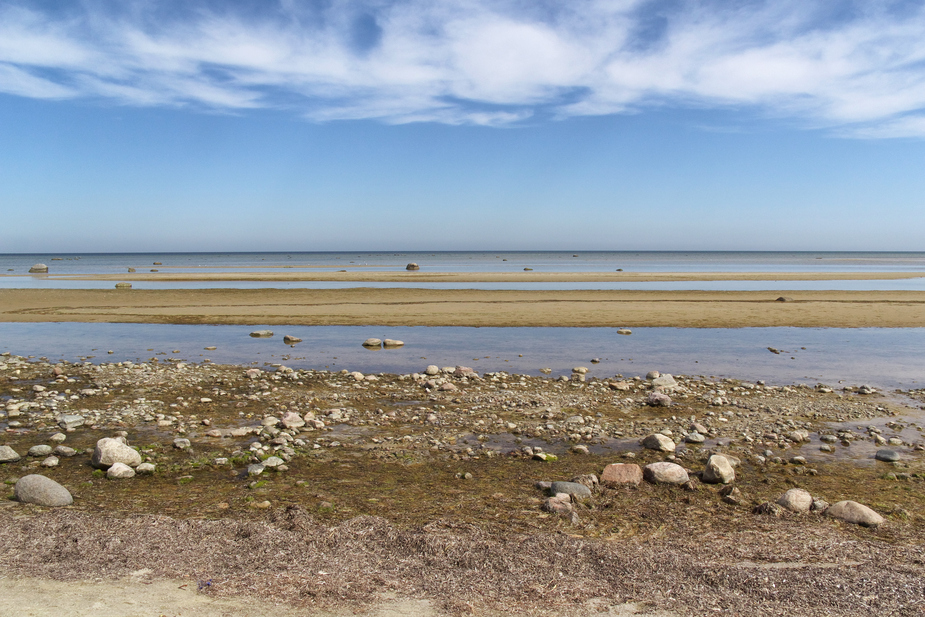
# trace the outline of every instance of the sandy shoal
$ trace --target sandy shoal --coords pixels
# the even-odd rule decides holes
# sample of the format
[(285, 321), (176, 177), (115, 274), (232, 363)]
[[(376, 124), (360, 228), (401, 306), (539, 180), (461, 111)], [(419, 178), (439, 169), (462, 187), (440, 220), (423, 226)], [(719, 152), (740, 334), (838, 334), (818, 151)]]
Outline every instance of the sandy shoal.
[[(803, 327), (925, 327), (925, 292), (909, 291), (547, 291), (396, 289), (351, 288), (347, 289), (65, 290), (0, 289), (0, 322), (117, 322), (199, 324), (340, 325), (516, 327), (520, 326), (623, 327), (692, 327), (713, 328), (790, 326)], [(785, 302), (775, 300), (781, 295), (790, 299)]]
[(810, 281), (841, 280), (895, 280), (925, 277), (925, 272), (541, 272), (537, 271), (515, 272), (470, 272), (382, 271), (292, 271), (204, 272), (185, 270), (181, 272), (137, 272), (121, 274), (105, 274), (41, 275), (53, 280), (90, 280), (184, 282), (266, 281), (379, 282), (420, 283), (471, 283), (475, 282), (508, 283), (593, 282), (599, 283), (616, 282), (739, 281)]

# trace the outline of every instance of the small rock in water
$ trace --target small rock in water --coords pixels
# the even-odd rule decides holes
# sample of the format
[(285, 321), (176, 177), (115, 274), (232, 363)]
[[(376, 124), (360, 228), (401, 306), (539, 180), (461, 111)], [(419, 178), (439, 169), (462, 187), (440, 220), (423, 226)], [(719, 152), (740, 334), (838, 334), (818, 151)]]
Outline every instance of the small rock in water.
[(383, 339), (383, 346), (387, 348), (394, 348), (403, 346), (405, 344), (402, 340), (388, 339)]
[(90, 463), (96, 468), (107, 469), (115, 463), (120, 462), (132, 467), (139, 465), (142, 461), (139, 453), (118, 439), (112, 438), (102, 438), (97, 443)]
[(632, 333), (631, 329), (627, 328), (622, 328), (617, 330), (617, 334), (622, 335), (631, 335)]
[(120, 283), (116, 283), (115, 288), (118, 289), (130, 289), (132, 288), (132, 284), (127, 282), (118, 282)]
[(656, 433), (645, 437), (642, 442), (642, 446), (647, 449), (665, 452), (675, 452), (675, 443), (671, 438), (661, 434)]
[(898, 453), (892, 450), (886, 449), (881, 449), (876, 452), (875, 456), (876, 460), (887, 462), (894, 462), (900, 460), (900, 457)]
[(692, 444), (701, 444), (705, 442), (705, 436), (700, 433), (695, 431), (696, 432), (692, 432), (685, 436), (685, 442)]
[(406, 267), (406, 270), (411, 271), (419, 270), (420, 268), (418, 264), (413, 262), (412, 263), (408, 263)]
[(157, 468), (154, 464), (146, 462), (141, 464), (137, 466), (136, 471), (139, 474), (153, 474)]
[(654, 371), (649, 371), (646, 375), (646, 379), (648, 380), (652, 380), (657, 378), (660, 377), (661, 373), (656, 370), (652, 370)]
[(361, 345), (368, 348), (378, 348), (382, 346), (382, 340), (377, 338), (367, 338)]
[(42, 461), (41, 465), (45, 467), (55, 467), (59, 465), (59, 458), (54, 456), (50, 456)]
[(273, 331), (269, 330), (258, 330), (250, 333), (250, 336), (256, 338), (265, 338), (274, 336)]
[(31, 447), (28, 452), (28, 455), (32, 457), (42, 457), (50, 455), (52, 452), (51, 446), (42, 444), (40, 445), (36, 445)]
[(173, 444), (174, 448), (183, 450), (184, 449), (188, 449), (191, 447), (191, 443), (189, 439), (185, 438), (177, 438), (173, 440)]
[(77, 454), (76, 450), (67, 446), (62, 445), (58, 445), (53, 449), (53, 454), (62, 457), (72, 457)]
[(42, 263), (38, 263), (29, 268), (29, 273), (48, 273), (49, 270), (47, 265)]
[(296, 344), (302, 342), (302, 339), (291, 335), (284, 335), (283, 340), (284, 343), (290, 345)]
[(67, 489), (53, 480), (44, 476), (36, 474), (30, 474), (18, 480), (14, 487), (15, 498), (22, 503), (29, 503), (49, 507), (61, 507), (73, 504), (73, 498)]

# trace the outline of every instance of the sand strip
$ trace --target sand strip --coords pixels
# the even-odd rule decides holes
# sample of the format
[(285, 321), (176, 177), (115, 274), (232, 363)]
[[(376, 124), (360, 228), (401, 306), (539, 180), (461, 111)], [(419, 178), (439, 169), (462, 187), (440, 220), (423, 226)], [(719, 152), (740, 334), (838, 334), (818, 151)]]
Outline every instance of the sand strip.
[[(202, 324), (255, 324), (514, 327), (524, 326), (595, 327), (699, 327), (708, 328), (792, 326), (801, 327), (925, 327), (925, 292), (911, 291), (577, 291), (452, 290), (355, 288), (314, 290), (298, 289), (108, 290), (0, 290), (0, 322), (104, 322)], [(784, 302), (775, 300), (783, 295), (791, 300)]]

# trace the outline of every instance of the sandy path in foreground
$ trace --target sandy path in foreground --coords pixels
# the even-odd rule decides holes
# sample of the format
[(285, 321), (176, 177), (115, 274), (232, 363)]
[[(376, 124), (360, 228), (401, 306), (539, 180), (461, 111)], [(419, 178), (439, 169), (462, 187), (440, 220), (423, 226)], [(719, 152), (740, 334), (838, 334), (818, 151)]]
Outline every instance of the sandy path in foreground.
[[(459, 326), (682, 327), (925, 327), (925, 292), (911, 291), (606, 291), (554, 291), (387, 289), (358, 288), (311, 290), (258, 289), (150, 290), (0, 290), (0, 322), (121, 322), (142, 323), (431, 326)], [(775, 301), (782, 295), (793, 301)]]

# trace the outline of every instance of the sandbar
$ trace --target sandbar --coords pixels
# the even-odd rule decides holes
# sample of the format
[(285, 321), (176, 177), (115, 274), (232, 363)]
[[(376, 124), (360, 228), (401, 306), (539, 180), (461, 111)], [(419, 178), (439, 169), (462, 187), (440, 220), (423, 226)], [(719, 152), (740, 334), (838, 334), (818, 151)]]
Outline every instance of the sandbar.
[(18, 289), (0, 290), (0, 322), (75, 322), (213, 324), (440, 326), (501, 327), (675, 327), (720, 328), (792, 326), (799, 327), (925, 327), (925, 291), (649, 291), (627, 290), (584, 291), (538, 290), (449, 290), (359, 287), (347, 289), (246, 289), (110, 290)]

